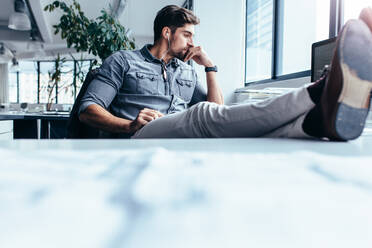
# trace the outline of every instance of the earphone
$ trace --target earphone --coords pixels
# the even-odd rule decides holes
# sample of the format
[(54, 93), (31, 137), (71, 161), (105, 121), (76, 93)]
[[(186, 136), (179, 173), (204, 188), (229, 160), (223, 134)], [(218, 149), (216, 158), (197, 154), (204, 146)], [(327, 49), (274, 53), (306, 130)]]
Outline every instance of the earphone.
[(170, 49), (170, 44), (169, 33), (167, 30), (166, 34), (168, 42), (168, 46), (167, 50), (163, 55), (160, 60), (164, 60), (163, 59), (167, 53), (168, 53)]
[(168, 50), (169, 52), (170, 44), (169, 34), (167, 31), (166, 36), (167, 34), (168, 46)]

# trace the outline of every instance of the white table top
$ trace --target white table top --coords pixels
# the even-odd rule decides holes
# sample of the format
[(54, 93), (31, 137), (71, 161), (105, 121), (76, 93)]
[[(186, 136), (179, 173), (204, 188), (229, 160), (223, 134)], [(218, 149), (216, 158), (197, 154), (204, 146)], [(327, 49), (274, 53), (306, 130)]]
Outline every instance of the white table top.
[(105, 248), (118, 247), (277, 247), (372, 247), (372, 130), (367, 128), (361, 138), (350, 142), (330, 142), (307, 140), (273, 139), (224, 139), (148, 140), (56, 140), (40, 141), (20, 140), (0, 143), (0, 247), (101, 247)]

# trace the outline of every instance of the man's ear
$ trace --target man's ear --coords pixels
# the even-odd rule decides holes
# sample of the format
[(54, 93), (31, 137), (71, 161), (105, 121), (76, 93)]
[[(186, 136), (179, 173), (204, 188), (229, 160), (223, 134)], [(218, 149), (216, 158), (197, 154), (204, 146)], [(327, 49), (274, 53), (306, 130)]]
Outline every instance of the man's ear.
[(164, 39), (169, 39), (170, 37), (170, 35), (171, 31), (169, 27), (164, 27), (162, 30), (162, 35)]

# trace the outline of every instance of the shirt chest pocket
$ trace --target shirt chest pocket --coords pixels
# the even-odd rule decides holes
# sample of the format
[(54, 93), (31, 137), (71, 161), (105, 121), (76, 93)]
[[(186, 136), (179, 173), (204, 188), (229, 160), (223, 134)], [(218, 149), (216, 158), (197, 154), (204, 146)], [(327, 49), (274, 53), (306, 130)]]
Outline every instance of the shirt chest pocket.
[(136, 72), (135, 75), (137, 83), (137, 89), (136, 89), (138, 94), (143, 94), (160, 95), (164, 94), (164, 89), (163, 84), (161, 80), (160, 75), (152, 73), (144, 72)]
[(192, 80), (179, 78), (177, 79), (176, 80), (177, 92), (179, 96), (187, 102), (189, 102), (191, 99), (194, 91), (195, 85), (195, 84)]

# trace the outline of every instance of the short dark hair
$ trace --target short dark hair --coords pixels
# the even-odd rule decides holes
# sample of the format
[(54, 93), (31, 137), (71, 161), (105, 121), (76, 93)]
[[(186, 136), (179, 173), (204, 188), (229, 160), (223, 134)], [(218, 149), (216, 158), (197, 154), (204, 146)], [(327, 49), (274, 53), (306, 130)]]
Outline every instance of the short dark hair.
[(194, 15), (192, 11), (175, 5), (168, 5), (160, 10), (157, 14), (154, 23), (154, 43), (160, 38), (163, 27), (169, 27), (173, 34), (177, 28), (182, 27), (186, 24), (191, 24), (196, 25), (200, 23), (199, 18)]

